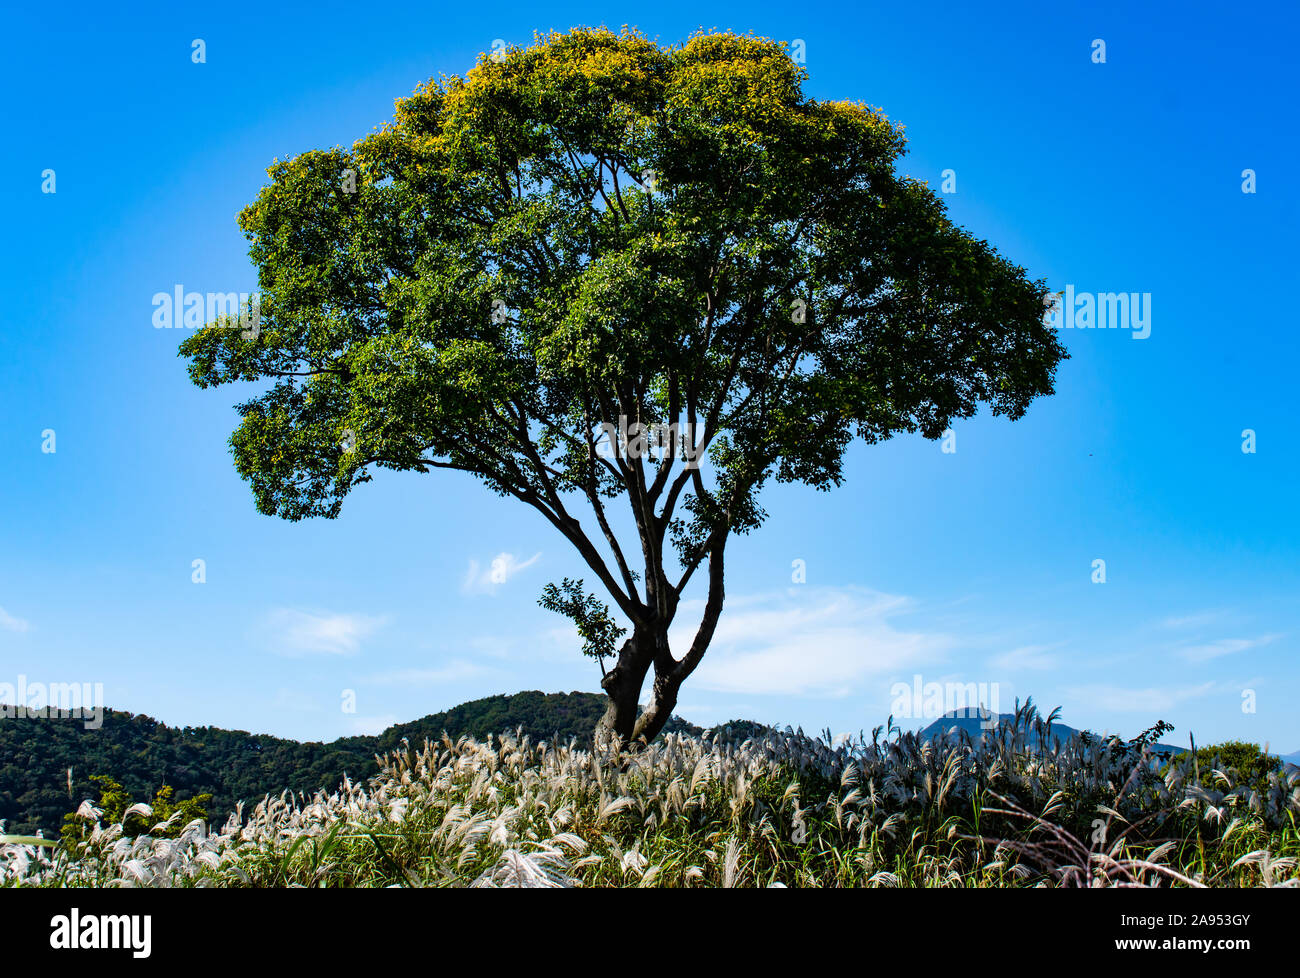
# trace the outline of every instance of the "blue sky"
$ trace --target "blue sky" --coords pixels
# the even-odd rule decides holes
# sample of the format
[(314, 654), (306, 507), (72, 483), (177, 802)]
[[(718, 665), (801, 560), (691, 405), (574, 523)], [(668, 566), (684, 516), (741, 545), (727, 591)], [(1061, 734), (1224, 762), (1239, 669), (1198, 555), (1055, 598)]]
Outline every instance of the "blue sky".
[[(14, 15), (2, 44), (9, 119), (0, 161), (8, 240), (0, 275), (7, 298), (0, 347), (0, 681), (102, 682), (106, 704), (179, 724), (214, 724), (310, 740), (373, 731), (481, 696), (524, 689), (597, 690), (599, 674), (563, 621), (535, 606), (544, 582), (582, 574), (578, 559), (535, 513), (455, 474), (383, 476), (351, 495), (339, 520), (290, 523), (259, 515), (226, 450), (238, 392), (193, 388), (175, 351), (183, 331), (153, 329), (151, 297), (162, 290), (253, 291), (256, 279), (234, 216), (259, 190), (271, 159), (354, 141), (391, 117), (392, 101), (432, 74), (464, 72), (496, 39), (526, 44), (536, 30), (631, 23), (667, 44), (714, 26), (804, 42), (811, 96), (868, 101), (908, 128), (906, 172), (938, 187), (954, 171), (951, 216), (1058, 290), (1150, 294), (1151, 335), (1139, 341), (1131, 330), (1068, 330), (1057, 392), (1014, 424), (984, 415), (957, 427), (955, 453), (918, 437), (850, 450), (846, 485), (829, 495), (789, 486), (767, 491), (768, 525), (729, 548), (728, 604), (712, 651), (682, 691), (678, 712), (702, 725), (738, 717), (840, 732), (872, 728), (890, 712), (894, 682), (996, 682), (1001, 709), (1027, 694), (1074, 725), (1132, 735), (1162, 718), (1204, 743), (1235, 737), (1300, 750), (1297, 608), (1300, 585), (1295, 327), (1283, 300), (1295, 291), (1294, 7), (1280, 3), (1214, 12), (1181, 4), (1064, 4), (861, 4), (402, 4), (272, 5), (105, 13), (99, 5)], [(206, 41), (206, 64), (191, 63), (192, 39)], [(1256, 193), (1242, 193), (1242, 170), (1256, 171)], [(1106, 41), (1106, 63), (1092, 62), (1094, 38)], [(193, 560), (206, 562), (206, 583), (192, 583)], [(43, 170), (54, 169), (56, 193), (42, 193)], [(1255, 431), (1256, 452), (1242, 452), (1243, 430)], [(806, 583), (792, 582), (793, 561), (805, 561)], [(1105, 560), (1106, 583), (1093, 583), (1095, 559)]]

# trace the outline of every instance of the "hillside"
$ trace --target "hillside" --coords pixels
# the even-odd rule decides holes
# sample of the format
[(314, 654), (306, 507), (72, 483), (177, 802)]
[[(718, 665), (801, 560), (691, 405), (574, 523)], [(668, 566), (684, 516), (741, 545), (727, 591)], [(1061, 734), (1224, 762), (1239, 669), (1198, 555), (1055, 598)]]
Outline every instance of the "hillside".
[(899, 887), (1296, 886), (1299, 854), (1300, 774), (1269, 770), (1212, 770), (1182, 753), (1161, 766), (1139, 764), (1145, 743), (1078, 739), (1064, 749), (1038, 749), (1026, 736), (1039, 720), (1025, 715), (994, 740), (939, 735), (926, 741), (896, 727), (886, 737), (831, 746), (795, 732), (755, 728), (756, 737), (739, 743), (727, 736), (668, 737), (614, 765), (592, 752), (505, 736), (485, 744), (466, 738), (426, 753), (389, 754), (373, 782), (320, 799), (296, 798), (245, 812), (243, 820), (216, 826), (187, 823), (169, 840), (129, 834), (124, 806), (74, 846), (55, 850), (18, 842), (0, 845), (0, 890), (9, 887), (619, 887)]
[[(446, 731), (454, 738), (468, 735), (478, 740), (519, 728), (534, 741), (576, 742), (585, 747), (605, 707), (604, 694), (523, 692), (483, 698), (410, 722), (392, 726), (378, 735), (345, 737), (328, 743), (305, 742), (215, 727), (171, 727), (148, 716), (107, 710), (100, 730), (86, 730), (80, 721), (9, 719), (0, 722), (0, 818), (8, 832), (57, 836), (64, 815), (76, 809), (83, 799), (99, 797), (91, 775), (106, 774), (121, 783), (135, 800), (149, 800), (163, 784), (171, 785), (178, 799), (208, 792), (214, 796), (208, 815), (219, 824), (240, 800), (249, 803), (284, 790), (311, 793), (321, 788), (334, 789), (345, 775), (361, 783), (379, 772), (374, 756), (397, 748), (404, 738), (417, 745)], [(918, 732), (922, 742), (956, 727), (980, 740), (980, 718), (953, 712)], [(778, 730), (752, 721), (734, 720), (719, 728), (733, 741), (781, 734)], [(1052, 724), (1053, 739), (1067, 740), (1077, 730), (1062, 723)], [(701, 733), (700, 729), (675, 716), (668, 730)], [(1158, 754), (1182, 753), (1183, 748), (1157, 743)], [(999, 723), (1012, 723), (1012, 714), (1000, 714)]]
[[(64, 815), (76, 809), (83, 799), (99, 797), (91, 775), (110, 775), (136, 799), (150, 799), (162, 784), (172, 785), (178, 799), (209, 792), (215, 797), (208, 814), (218, 823), (242, 800), (247, 803), (286, 789), (307, 792), (338, 786), (345, 774), (358, 782), (378, 773), (374, 755), (395, 749), (405, 737), (416, 745), (445, 732), (456, 738), (466, 734), (478, 740), (521, 727), (531, 739), (587, 742), (605, 708), (604, 694), (527, 692), (483, 698), (411, 722), (395, 725), (378, 735), (341, 738), (329, 743), (296, 741), (217, 727), (171, 727), (147, 716), (107, 710), (100, 730), (86, 730), (80, 720), (10, 719), (0, 722), (0, 818), (8, 832), (31, 833), (42, 829), (47, 836), (57, 836)], [(674, 716), (670, 730), (699, 730)]]

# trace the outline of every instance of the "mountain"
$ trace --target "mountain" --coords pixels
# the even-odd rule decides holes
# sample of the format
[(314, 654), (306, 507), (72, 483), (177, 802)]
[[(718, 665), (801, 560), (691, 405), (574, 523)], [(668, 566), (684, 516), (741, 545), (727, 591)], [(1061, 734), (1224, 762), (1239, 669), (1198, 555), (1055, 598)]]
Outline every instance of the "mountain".
[[(1014, 721), (1014, 714), (996, 714), (977, 708), (955, 710), (934, 721), (918, 733), (922, 740), (930, 739), (945, 731), (962, 730), (969, 734), (976, 741), (992, 727)], [(1063, 744), (1076, 734), (1083, 732), (1060, 722), (1052, 722), (1050, 738)], [(1156, 744), (1151, 747), (1154, 753), (1166, 755), (1180, 753), (1188, 749), (1168, 744)], [(1037, 736), (1031, 730), (1031, 741)], [(1093, 737), (1099, 736), (1088, 732)]]
[[(446, 732), (454, 738), (466, 735), (479, 739), (520, 728), (534, 740), (588, 743), (607, 702), (604, 694), (524, 692), (483, 698), (407, 723), (392, 726), (376, 736), (343, 737), (330, 743), (297, 741), (217, 727), (171, 727), (147, 716), (106, 709), (101, 728), (87, 731), (80, 719), (0, 718), (0, 818), (7, 832), (27, 835), (41, 828), (47, 836), (57, 836), (65, 814), (76, 809), (84, 798), (99, 798), (91, 775), (108, 775), (123, 785), (135, 800), (151, 800), (160, 786), (171, 785), (178, 800), (209, 792), (214, 796), (207, 814), (221, 823), (240, 800), (249, 804), (285, 789), (310, 793), (320, 789), (333, 790), (345, 776), (362, 781), (379, 771), (373, 755), (396, 749), (404, 737), (417, 746)], [(700, 729), (675, 716), (665, 730), (699, 733)]]
[[(147, 716), (107, 710), (99, 730), (86, 730), (80, 720), (0, 718), (0, 819), (9, 833), (29, 834), (42, 829), (47, 836), (57, 836), (64, 815), (99, 793), (90, 776), (104, 774), (120, 782), (135, 800), (149, 800), (163, 784), (172, 786), (177, 800), (205, 793), (214, 795), (207, 814), (221, 823), (240, 800), (250, 805), (269, 793), (332, 790), (346, 776), (359, 781), (378, 773), (374, 755), (396, 749), (404, 738), (417, 746), (446, 732), (454, 738), (467, 735), (480, 739), (520, 728), (534, 740), (587, 743), (605, 708), (605, 695), (585, 692), (557, 693), (530, 691), (482, 698), (408, 723), (395, 725), (375, 736), (344, 737), (329, 743), (303, 742), (217, 727), (171, 727)], [(983, 732), (980, 716), (958, 709), (922, 729), (922, 739), (957, 726), (977, 739)], [(736, 720), (719, 728), (732, 740), (761, 735), (772, 728), (750, 721)], [(666, 729), (697, 734), (702, 730), (675, 716)], [(1055, 722), (1051, 733), (1063, 741), (1079, 731)], [(1181, 752), (1183, 748), (1162, 744), (1155, 747), (1161, 753)], [(998, 714), (997, 723), (1010, 722), (1011, 714)], [(1300, 755), (1288, 755), (1283, 760), (1300, 763)]]

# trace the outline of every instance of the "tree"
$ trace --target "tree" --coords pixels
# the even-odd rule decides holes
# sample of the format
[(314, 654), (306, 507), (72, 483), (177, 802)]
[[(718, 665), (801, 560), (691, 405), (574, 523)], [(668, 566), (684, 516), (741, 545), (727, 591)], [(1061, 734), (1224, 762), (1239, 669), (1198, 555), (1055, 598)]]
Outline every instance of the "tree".
[[(946, 219), (944, 207), (924, 184), (894, 172), (905, 145), (900, 127), (862, 104), (817, 101), (802, 94), (805, 73), (777, 42), (732, 34), (703, 34), (667, 49), (626, 28), (621, 32), (579, 29), (481, 60), (465, 75), (427, 83), (396, 104), (396, 120), (345, 149), (311, 151), (269, 167), (270, 182), (240, 215), (261, 286), (256, 322), (223, 316), (182, 343), (192, 380), (201, 387), (240, 381), (272, 381), (267, 391), (245, 402), (231, 442), (236, 468), (251, 484), (259, 511), (291, 519), (337, 516), (344, 496), (379, 470), (460, 470), (539, 511), (579, 552), (613, 609), (577, 580), (544, 594), (543, 604), (572, 616), (602, 668), (608, 703), (598, 739), (654, 738), (708, 648), (723, 606), (725, 545), (765, 520), (758, 493), (770, 479), (828, 489), (841, 483), (843, 453), (855, 435), (870, 443), (914, 431), (932, 440), (986, 403), (994, 413), (1018, 419), (1035, 396), (1050, 394), (1063, 349), (1044, 319), (1046, 286)], [(706, 602), (689, 648), (675, 656), (666, 637), (684, 592), (694, 579)], [(653, 685), (644, 711), (637, 704), (650, 671)]]
[(120, 824), (125, 837), (134, 838), (143, 833), (155, 838), (177, 838), (191, 821), (207, 819), (207, 808), (214, 798), (209, 792), (176, 802), (172, 800), (173, 788), (165, 784), (158, 790), (152, 803), (142, 806), (134, 803), (128, 791), (112, 777), (92, 774), (91, 780), (100, 786), (99, 817), (94, 818), (74, 812), (65, 815), (61, 833), (62, 845), (75, 855), (79, 846), (88, 839), (96, 824), (101, 821), (108, 825)]
[(1282, 772), (1284, 762), (1278, 757), (1265, 753), (1258, 744), (1241, 741), (1227, 741), (1220, 744), (1197, 748), (1195, 755), (1196, 770), (1204, 783), (1211, 783), (1213, 771), (1223, 771), (1233, 778), (1235, 784), (1248, 786), (1262, 792), (1267, 790), (1269, 778)]

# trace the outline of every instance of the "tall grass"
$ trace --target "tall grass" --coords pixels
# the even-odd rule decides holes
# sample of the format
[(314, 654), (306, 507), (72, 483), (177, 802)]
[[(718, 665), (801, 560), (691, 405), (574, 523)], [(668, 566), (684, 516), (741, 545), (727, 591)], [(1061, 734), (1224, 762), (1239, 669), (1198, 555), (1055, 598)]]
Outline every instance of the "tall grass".
[(1027, 706), (1008, 724), (975, 741), (961, 733), (924, 741), (895, 727), (839, 744), (787, 729), (741, 739), (724, 730), (698, 738), (673, 734), (635, 753), (608, 754), (514, 737), (431, 741), (381, 757), (381, 774), (364, 785), (345, 782), (332, 794), (268, 796), (247, 812), (242, 806), (218, 829), (193, 821), (174, 839), (125, 836), (122, 824), (105, 824), (89, 803), (81, 811), (93, 829), (76, 851), (21, 842), (0, 844), (0, 886), (727, 886), (1300, 886), (1300, 776), (1282, 773), (1250, 784), (1234, 784), (1228, 772), (1198, 768), (1192, 756), (1162, 765), (1139, 743), (1054, 738), (1050, 721)]

